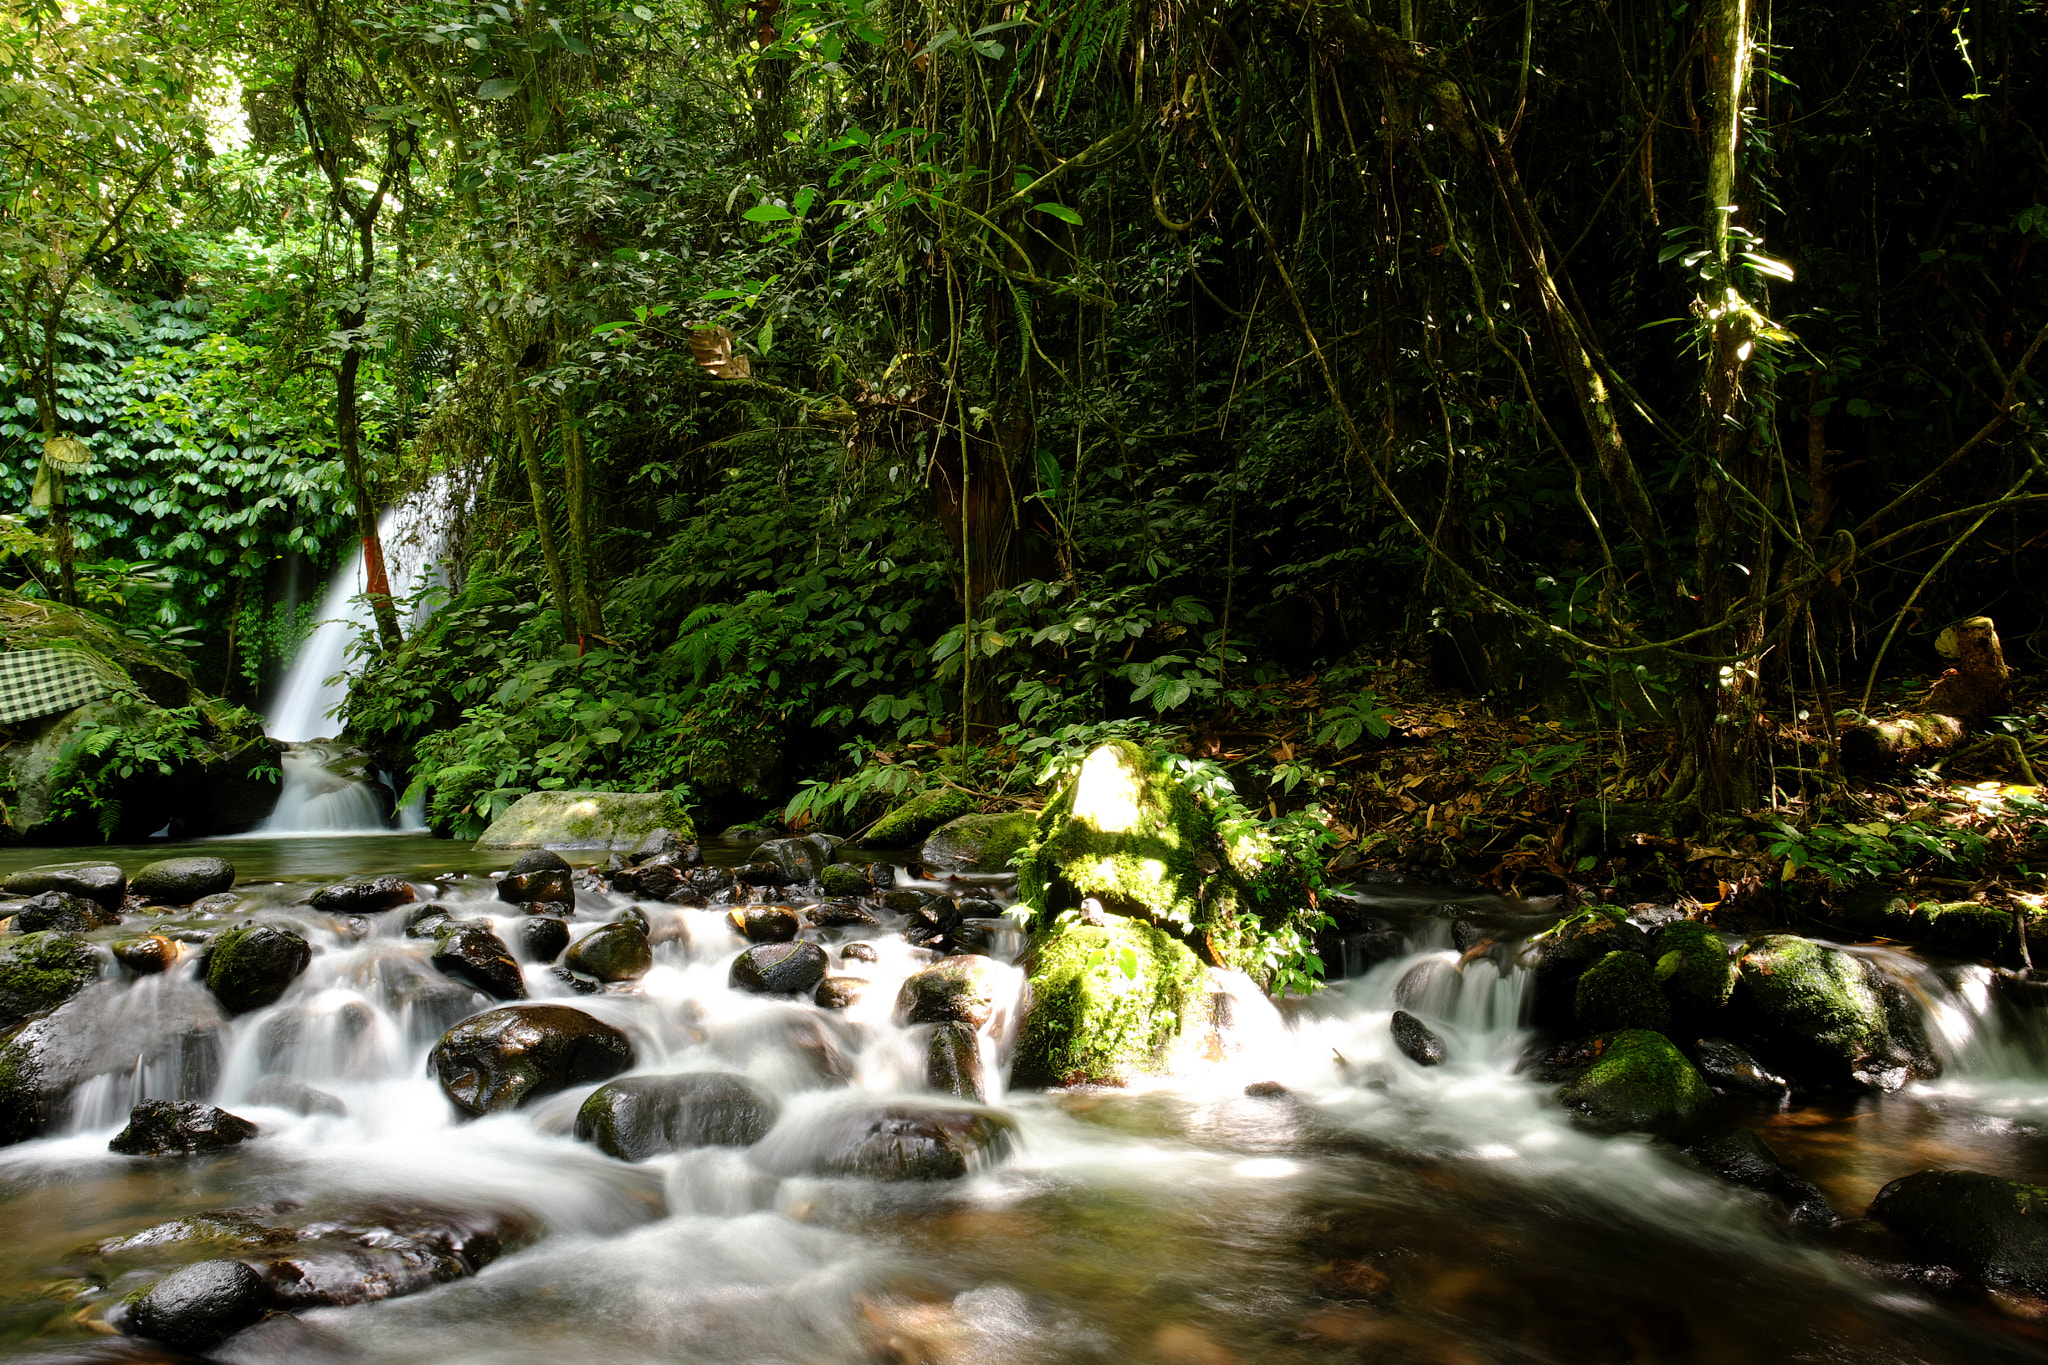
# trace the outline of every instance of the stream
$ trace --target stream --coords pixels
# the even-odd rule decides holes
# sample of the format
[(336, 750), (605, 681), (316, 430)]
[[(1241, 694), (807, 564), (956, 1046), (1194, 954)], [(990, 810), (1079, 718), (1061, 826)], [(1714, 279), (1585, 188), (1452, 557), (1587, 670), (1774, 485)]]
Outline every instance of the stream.
[[(1366, 888), (1360, 899), (1401, 927), (1399, 951), (1280, 1009), (1243, 991), (1174, 1077), (1123, 1090), (1011, 1091), (1003, 1087), (1003, 1023), (985, 1029), (991, 1105), (1016, 1124), (1011, 1151), (960, 1179), (897, 1183), (804, 1174), (798, 1155), (851, 1106), (926, 1102), (918, 1028), (891, 1019), (899, 984), (933, 956), (888, 925), (805, 930), (869, 989), (846, 1011), (732, 989), (727, 972), (746, 944), (719, 908), (638, 903), (652, 930), (654, 966), (642, 979), (585, 995), (523, 953), (519, 908), (497, 900), (490, 878), (508, 859), (416, 835), (392, 834), (107, 848), (5, 850), (0, 871), (73, 858), (110, 858), (128, 868), (188, 850), (233, 859), (243, 900), (313, 944), (312, 964), (273, 1006), (223, 1018), (186, 952), (164, 975), (135, 977), (109, 965), (95, 986), (98, 1068), (54, 1133), (0, 1151), (0, 1360), (195, 1360), (109, 1333), (106, 1305), (192, 1255), (152, 1255), (149, 1228), (223, 1208), (305, 1216), (414, 1206), (501, 1214), (522, 1243), (472, 1275), (399, 1297), (269, 1318), (203, 1356), (228, 1362), (796, 1365), (1139, 1362), (1173, 1365), (1510, 1362), (2003, 1361), (2048, 1356), (2048, 1328), (1883, 1275), (1828, 1236), (1795, 1232), (1753, 1196), (1702, 1174), (1666, 1145), (1581, 1131), (1539, 1083), (1520, 1073), (1527, 972), (1454, 947), (1454, 922), (1531, 922), (1532, 906), (1413, 888)], [(498, 1003), (431, 968), (432, 940), (406, 937), (407, 908), (356, 917), (319, 914), (302, 902), (317, 884), (396, 872), (459, 919), (489, 919), (514, 951), (533, 1001), (572, 1003), (631, 1037), (637, 1073), (729, 1071), (780, 1102), (773, 1129), (753, 1148), (701, 1147), (628, 1164), (573, 1136), (583, 1084), (514, 1110), (463, 1122), (433, 1077), (428, 1052), (451, 1024)], [(2048, 1181), (2048, 1068), (2039, 1039), (1999, 1020), (1984, 971), (1871, 948), (1919, 1001), (1945, 1074), (1888, 1096), (1745, 1117), (1851, 1219), (1888, 1179), (1935, 1165)], [(259, 1125), (258, 1138), (214, 1155), (153, 1160), (112, 1155), (106, 1145), (141, 1098), (206, 1099)], [(1388, 1035), (1394, 1009), (1416, 1013), (1444, 1038), (1450, 1060), (1428, 1070), (1403, 1057)], [(318, 1089), (346, 1111), (303, 1114), (262, 1101), (279, 1075)], [(633, 902), (585, 883), (571, 932), (585, 934)], [(162, 1062), (162, 1040), (183, 1031), (213, 1037), (208, 1060)], [(159, 926), (206, 929), (205, 912), (178, 912)], [(705, 846), (706, 860), (735, 864), (746, 850)], [(1016, 935), (994, 932), (992, 956), (1014, 954)]]

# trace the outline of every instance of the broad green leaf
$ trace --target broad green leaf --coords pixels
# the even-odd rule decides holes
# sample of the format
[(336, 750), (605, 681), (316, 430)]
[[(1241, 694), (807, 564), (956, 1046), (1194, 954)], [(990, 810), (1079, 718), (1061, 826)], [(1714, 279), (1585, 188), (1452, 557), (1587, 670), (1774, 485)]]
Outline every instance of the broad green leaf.
[(745, 211), (742, 216), (745, 220), (764, 223), (788, 221), (797, 217), (787, 208), (773, 203), (763, 203)]
[(1082, 225), (1083, 218), (1075, 211), (1057, 203), (1044, 202), (1032, 206), (1034, 211), (1042, 212), (1073, 225)]
[(481, 83), (476, 93), (478, 98), (493, 101), (507, 98), (519, 90), (521, 84), (516, 80), (501, 78), (494, 78)]

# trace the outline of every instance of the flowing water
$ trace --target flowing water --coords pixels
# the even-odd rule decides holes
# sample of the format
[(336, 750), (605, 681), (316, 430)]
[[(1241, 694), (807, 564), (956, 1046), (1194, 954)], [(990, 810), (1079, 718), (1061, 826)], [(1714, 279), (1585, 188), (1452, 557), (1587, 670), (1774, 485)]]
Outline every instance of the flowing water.
[[(112, 968), (91, 991), (100, 1076), (79, 1089), (60, 1133), (0, 1151), (0, 1359), (164, 1359), (95, 1326), (108, 1301), (160, 1272), (145, 1249), (107, 1260), (91, 1246), (204, 1210), (302, 1204), (309, 1211), (417, 1203), (512, 1214), (536, 1232), (484, 1271), (422, 1292), (355, 1307), (310, 1310), (230, 1337), (210, 1358), (256, 1362), (505, 1362), (505, 1365), (1156, 1363), (1950, 1361), (2038, 1359), (2048, 1348), (2026, 1321), (1991, 1317), (1862, 1269), (1829, 1243), (1790, 1232), (1753, 1198), (1699, 1174), (1667, 1147), (1575, 1128), (1551, 1099), (1551, 1089), (1517, 1073), (1526, 976), (1510, 955), (1453, 947), (1452, 920), (1527, 923), (1535, 907), (1467, 899), (1450, 915), (1384, 900), (1406, 928), (1387, 958), (1278, 1011), (1246, 983), (1218, 982), (1216, 1020), (1168, 1081), (1109, 1091), (1007, 1090), (999, 1065), (990, 1102), (1019, 1125), (1008, 1159), (951, 1182), (892, 1184), (781, 1174), (835, 1113), (922, 1091), (918, 1031), (892, 1019), (897, 986), (930, 955), (891, 930), (809, 931), (829, 944), (836, 969), (873, 983), (859, 1005), (843, 1013), (729, 989), (730, 962), (744, 947), (720, 911), (642, 904), (656, 939), (655, 966), (639, 984), (575, 997), (541, 964), (525, 964), (534, 999), (566, 999), (627, 1031), (641, 1071), (726, 1070), (782, 1099), (781, 1119), (756, 1149), (703, 1148), (629, 1165), (570, 1134), (582, 1086), (513, 1112), (461, 1122), (429, 1073), (426, 1054), (443, 1029), (492, 1002), (433, 971), (429, 942), (403, 937), (404, 910), (351, 920), (299, 904), (317, 878), (402, 869), (456, 916), (487, 919), (520, 952), (516, 909), (494, 899), (485, 858), (426, 840), (241, 841), (242, 894), (316, 945), (310, 968), (274, 1007), (225, 1021), (196, 977), (189, 951), (167, 975), (125, 980)], [(1881, 965), (1912, 981), (1949, 1061), (1947, 1079), (1881, 1100), (1756, 1118), (1768, 1137), (1853, 1217), (1879, 1182), (1951, 1160), (2003, 1174), (2048, 1176), (2033, 1042), (1993, 1012), (1980, 968), (1938, 970), (1892, 953)], [(128, 1104), (143, 1096), (206, 1098), (261, 1125), (257, 1139), (214, 1157), (125, 1159), (107, 1153)], [(1389, 1041), (1396, 1008), (1423, 1016), (1444, 1037), (1451, 1059), (1433, 1070), (1410, 1063)], [(306, 1117), (264, 1102), (279, 1075), (327, 1092), (347, 1111)], [(584, 889), (578, 934), (629, 903)], [(981, 1039), (998, 1063), (1006, 1060), (1006, 1022)], [(839, 961), (858, 940), (874, 962)], [(1246, 1093), (1248, 1083), (1278, 1083), (1284, 1094)]]

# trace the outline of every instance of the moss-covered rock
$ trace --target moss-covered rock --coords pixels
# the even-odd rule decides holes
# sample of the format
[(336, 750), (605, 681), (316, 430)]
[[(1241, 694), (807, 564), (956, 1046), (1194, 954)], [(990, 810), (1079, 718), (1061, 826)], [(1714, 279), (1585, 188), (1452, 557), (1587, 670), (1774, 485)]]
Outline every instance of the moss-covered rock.
[(1694, 1024), (1700, 1023), (1727, 1004), (1738, 976), (1729, 948), (1710, 927), (1695, 922), (1683, 921), (1666, 926), (1659, 934), (1654, 946), (1655, 976), (1676, 1017)]
[(1085, 759), (1076, 777), (1060, 790), (1038, 820), (1038, 837), (1020, 862), (1020, 899), (1049, 915), (1077, 906), (1083, 898), (1094, 898), (1113, 913), (1192, 929), (1201, 906), (1204, 874), (1198, 859), (1209, 850), (1210, 823), (1195, 799), (1134, 743), (1113, 741), (1097, 748)]
[(1860, 934), (1915, 943), (1974, 957), (2018, 957), (2017, 931), (2012, 913), (2002, 908), (1973, 901), (1949, 902), (1923, 900), (1877, 888), (1847, 898), (1841, 909), (1843, 923)]
[(1648, 938), (1609, 906), (1591, 906), (1564, 919), (1532, 941), (1528, 954), (1532, 957), (1532, 1022), (1538, 1027), (1561, 1035), (1572, 1032), (1577, 1021), (1576, 996), (1578, 979), (1597, 962), (1614, 952), (1647, 954)]
[(631, 850), (658, 828), (673, 831), (687, 843), (695, 840), (694, 826), (669, 793), (629, 793), (586, 791), (543, 791), (524, 795), (493, 822), (474, 846), (480, 851), (543, 848)]
[(828, 897), (844, 897), (865, 895), (873, 889), (868, 864), (835, 863), (826, 866), (819, 875), (820, 886)]
[(1913, 1054), (1891, 1037), (1884, 1002), (1865, 965), (1854, 955), (1793, 935), (1767, 935), (1748, 944), (1739, 964), (1740, 1005), (1752, 1046), (1774, 1069), (1811, 1089), (1837, 1087), (1895, 1089), (1916, 1072)]
[(247, 1013), (275, 1002), (311, 961), (311, 946), (294, 931), (267, 924), (249, 924), (224, 932), (213, 944), (204, 975), (208, 987), (229, 1014)]
[(1030, 995), (1016, 1051), (1014, 1074), (1019, 1084), (1122, 1083), (1159, 1066), (1181, 1031), (1184, 1009), (1204, 979), (1204, 969), (1186, 945), (1153, 924), (1109, 915), (1103, 925), (1073, 924), (1035, 936), (1026, 957)]
[(927, 834), (973, 810), (973, 799), (965, 793), (953, 788), (937, 788), (920, 793), (896, 805), (869, 829), (860, 842), (879, 848), (907, 848), (917, 845)]
[(11, 1027), (64, 1002), (97, 977), (101, 962), (92, 948), (75, 936), (51, 931), (0, 938), (0, 1029)]
[(1004, 813), (963, 815), (935, 830), (926, 838), (918, 859), (928, 868), (943, 871), (1005, 872), (1010, 869), (1012, 858), (1037, 836), (1037, 812), (1017, 811)]
[(1631, 1130), (1654, 1131), (1668, 1129), (1694, 1118), (1712, 1102), (1712, 1094), (1699, 1073), (1668, 1039), (1659, 1033), (1635, 1028), (1594, 1040), (1595, 1058), (1559, 1092), (1559, 1101), (1597, 1128), (1612, 1131)]
[(1618, 951), (1607, 954), (1581, 975), (1576, 987), (1575, 1010), (1581, 1026), (1592, 1032), (1645, 1029), (1661, 1032), (1669, 1026), (1670, 1008), (1659, 987), (1650, 962), (1634, 952)]
[(1892, 1181), (1879, 1191), (1868, 1214), (1904, 1237), (1918, 1256), (1955, 1268), (1982, 1284), (2048, 1296), (2048, 1186), (2023, 1183), (1974, 1172), (1926, 1170)]

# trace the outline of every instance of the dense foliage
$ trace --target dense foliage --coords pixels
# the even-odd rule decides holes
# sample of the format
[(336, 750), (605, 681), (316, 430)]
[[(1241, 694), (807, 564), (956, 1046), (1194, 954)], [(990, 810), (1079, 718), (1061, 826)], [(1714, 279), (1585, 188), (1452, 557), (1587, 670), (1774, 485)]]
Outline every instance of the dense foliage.
[[(1837, 715), (1863, 709), (1882, 666), (1925, 670), (1941, 624), (1991, 613), (2022, 668), (2046, 646), (2038, 421), (2048, 216), (2036, 119), (2048, 24), (2038, 0), (1968, 7), (1396, 3), (1184, 7), (1130, 0), (893, 4), (398, 0), (197, 0), (170, 15), (11, 6), (4, 21), (4, 224), (9, 250), (6, 575), (57, 593), (63, 537), (75, 537), (77, 592), (196, 650), (203, 680), (253, 703), (306, 623), (305, 597), (386, 501), (437, 480), (452, 493), (452, 598), (402, 644), (391, 612), (365, 644), (347, 723), (430, 791), (434, 826), (465, 834), (535, 786), (675, 787), (715, 820), (768, 810), (852, 828), (910, 790), (953, 785), (1000, 805), (1106, 733), (1226, 761), (1250, 811), (1321, 797), (1350, 818), (1415, 794), (1414, 768), (1351, 761), (1394, 723), (1413, 658), (1534, 718), (1487, 777), (1511, 809), (1589, 767), (1715, 811), (1822, 794)], [(91, 448), (55, 518), (28, 503), (60, 430)], [(1510, 846), (1515, 818), (1440, 824), (1429, 797), (1429, 837)], [(77, 113), (85, 68), (125, 99), (99, 128)], [(1646, 764), (1620, 726), (1674, 726)]]

